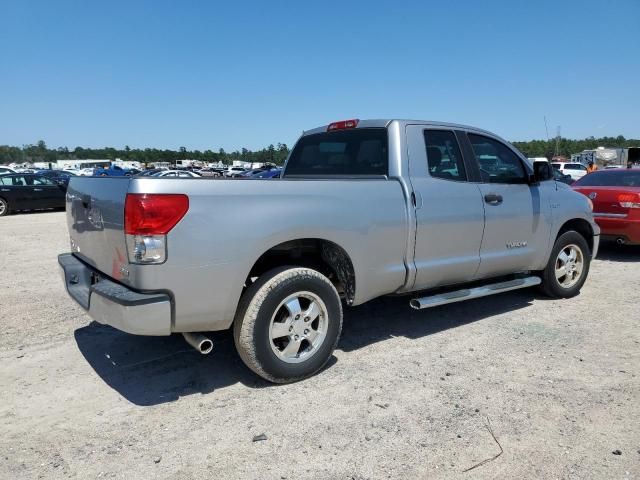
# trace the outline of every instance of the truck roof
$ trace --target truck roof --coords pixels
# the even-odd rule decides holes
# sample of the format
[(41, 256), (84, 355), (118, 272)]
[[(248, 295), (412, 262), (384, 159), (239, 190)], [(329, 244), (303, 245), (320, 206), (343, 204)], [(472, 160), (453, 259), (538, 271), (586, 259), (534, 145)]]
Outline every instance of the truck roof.
[[(403, 126), (411, 124), (416, 125), (420, 125), (468, 130), (490, 135), (494, 137), (497, 136), (493, 133), (476, 127), (460, 124), (428, 120), (399, 119), (390, 119), (369, 119), (359, 120), (356, 128), (387, 128), (391, 122), (398, 122)], [(330, 124), (326, 124), (309, 130), (303, 131), (302, 136), (325, 132), (326, 132)]]

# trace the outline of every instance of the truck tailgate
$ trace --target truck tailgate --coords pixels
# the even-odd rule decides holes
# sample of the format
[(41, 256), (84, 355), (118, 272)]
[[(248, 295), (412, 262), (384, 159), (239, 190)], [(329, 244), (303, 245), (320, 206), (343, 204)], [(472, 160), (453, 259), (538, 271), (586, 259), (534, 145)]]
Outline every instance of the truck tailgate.
[(75, 255), (96, 269), (113, 278), (127, 283), (120, 271), (121, 266), (127, 264), (127, 254), (124, 230), (124, 207), (130, 179), (122, 177), (73, 177), (69, 183), (66, 202), (67, 219), (72, 251)]

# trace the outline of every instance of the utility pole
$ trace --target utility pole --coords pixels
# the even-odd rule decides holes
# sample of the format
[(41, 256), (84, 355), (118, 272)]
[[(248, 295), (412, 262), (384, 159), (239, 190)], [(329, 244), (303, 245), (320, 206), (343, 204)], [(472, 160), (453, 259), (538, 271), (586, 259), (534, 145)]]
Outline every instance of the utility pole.
[(549, 142), (549, 136), (547, 123), (546, 118), (546, 116), (544, 116), (544, 121), (546, 134), (547, 142)]
[(561, 126), (557, 126), (556, 138), (555, 149), (555, 156), (558, 156), (559, 154), (559, 143), (561, 135)]

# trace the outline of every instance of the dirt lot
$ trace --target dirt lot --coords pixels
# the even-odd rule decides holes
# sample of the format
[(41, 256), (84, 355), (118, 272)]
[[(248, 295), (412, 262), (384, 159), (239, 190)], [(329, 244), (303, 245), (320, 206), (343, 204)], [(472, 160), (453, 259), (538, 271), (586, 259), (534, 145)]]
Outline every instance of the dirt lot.
[[(260, 381), (246, 369), (236, 355), (228, 332), (214, 335), (215, 352), (205, 358), (189, 348), (179, 336), (164, 338), (133, 337), (94, 323), (65, 294), (57, 269), (56, 255), (69, 249), (63, 212), (16, 215), (0, 219), (0, 319), (4, 331), (0, 339), (0, 478), (253, 478), (257, 479), (412, 478), (640, 478), (640, 310), (640, 249), (604, 247), (579, 298), (551, 302), (528, 290), (420, 312), (410, 310), (407, 298), (386, 298), (346, 311), (343, 338), (328, 369), (312, 379), (292, 385), (273, 386)], [(502, 456), (465, 474), (464, 470), (501, 451), (485, 426), (488, 418), (504, 452)], [(254, 436), (265, 433), (267, 440), (254, 442)]]

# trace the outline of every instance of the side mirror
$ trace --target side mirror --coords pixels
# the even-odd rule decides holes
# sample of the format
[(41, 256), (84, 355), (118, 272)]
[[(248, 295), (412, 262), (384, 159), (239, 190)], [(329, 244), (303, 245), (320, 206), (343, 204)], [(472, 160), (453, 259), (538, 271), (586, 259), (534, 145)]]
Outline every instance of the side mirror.
[(553, 174), (551, 165), (547, 162), (538, 161), (533, 163), (533, 167), (534, 173), (532, 177), (535, 182), (540, 182), (550, 180), (553, 178)]

